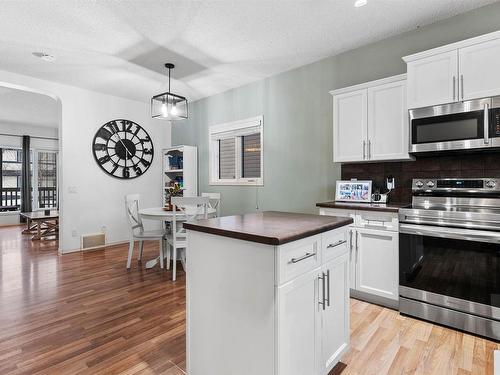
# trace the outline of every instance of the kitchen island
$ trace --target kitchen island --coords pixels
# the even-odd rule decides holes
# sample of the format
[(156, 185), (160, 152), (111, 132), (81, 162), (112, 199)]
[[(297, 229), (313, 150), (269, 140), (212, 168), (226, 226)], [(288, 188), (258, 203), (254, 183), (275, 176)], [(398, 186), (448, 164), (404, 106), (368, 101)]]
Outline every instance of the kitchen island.
[(183, 224), (187, 231), (187, 368), (189, 375), (326, 375), (342, 357), (349, 345), (349, 254), (347, 244), (347, 226), (353, 222), (351, 218), (278, 212), (263, 212), (197, 221)]

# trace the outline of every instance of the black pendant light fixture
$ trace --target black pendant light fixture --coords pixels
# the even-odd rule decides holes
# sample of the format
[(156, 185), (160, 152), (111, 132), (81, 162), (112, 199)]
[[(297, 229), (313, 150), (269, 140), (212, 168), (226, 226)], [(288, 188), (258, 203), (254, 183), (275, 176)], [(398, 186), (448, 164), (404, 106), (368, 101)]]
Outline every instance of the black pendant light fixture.
[(168, 92), (163, 93), (153, 96), (151, 100), (151, 114), (152, 118), (162, 119), (172, 121), (187, 119), (188, 117), (188, 108), (187, 99), (184, 97), (170, 92), (170, 82), (171, 70), (176, 66), (171, 63), (166, 63), (165, 66), (168, 70)]

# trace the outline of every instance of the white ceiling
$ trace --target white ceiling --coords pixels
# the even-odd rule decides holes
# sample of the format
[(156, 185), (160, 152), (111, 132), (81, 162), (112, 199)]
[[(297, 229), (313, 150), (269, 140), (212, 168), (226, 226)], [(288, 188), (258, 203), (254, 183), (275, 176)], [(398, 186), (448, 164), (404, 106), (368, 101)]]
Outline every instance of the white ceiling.
[(0, 87), (0, 134), (5, 124), (11, 126), (22, 125), (27, 125), (40, 127), (58, 128), (59, 107), (56, 101), (52, 98), (45, 95), (4, 87)]
[[(353, 6), (354, 0), (285, 1), (281, 0), (240, 1), (198, 1), (130, 0), (118, 1), (96, 0), (18, 0), (14, 1), (0, 1), (0, 69), (11, 71), (143, 101), (166, 88), (166, 81), (162, 67), (164, 62), (172, 62), (178, 65), (173, 74), (172, 91), (187, 96), (189, 100), (195, 100), (312, 62), (328, 56), (395, 35), (496, 1), (492, 0), (368, 0), (368, 6), (357, 8)], [(31, 54), (37, 50), (55, 55), (58, 61), (51, 63), (42, 61)]]

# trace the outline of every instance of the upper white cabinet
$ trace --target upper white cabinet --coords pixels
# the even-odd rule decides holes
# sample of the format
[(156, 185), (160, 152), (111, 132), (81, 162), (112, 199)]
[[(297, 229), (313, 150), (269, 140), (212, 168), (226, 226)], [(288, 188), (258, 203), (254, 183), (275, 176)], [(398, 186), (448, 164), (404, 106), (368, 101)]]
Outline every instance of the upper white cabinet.
[(338, 95), (334, 95), (333, 102), (334, 128), (334, 161), (338, 162), (357, 161), (365, 160), (366, 156), (367, 139), (367, 90), (363, 89)]
[(500, 95), (500, 76), (497, 69), (500, 64), (500, 31), (426, 51), (402, 58), (407, 64), (408, 108), (417, 108), (493, 96)]
[(427, 58), (417, 60), (409, 62), (407, 66), (408, 108), (416, 108), (453, 102), (458, 98), (458, 51), (451, 51), (434, 55)]
[(367, 156), (369, 160), (383, 160), (404, 159), (408, 159), (408, 116), (406, 108), (406, 80), (402, 80), (380, 85), (368, 89), (368, 154)]
[(500, 39), (496, 39), (491, 41), (477, 44), (467, 47), (459, 49), (460, 83), (461, 81), (461, 99), (464, 100), (500, 95), (500, 75), (498, 70), (500, 65)]
[(402, 160), (409, 159), (408, 150), (408, 120), (406, 100), (406, 75), (401, 75), (337, 90), (330, 92), (333, 96), (333, 162), (351, 162), (385, 160)]

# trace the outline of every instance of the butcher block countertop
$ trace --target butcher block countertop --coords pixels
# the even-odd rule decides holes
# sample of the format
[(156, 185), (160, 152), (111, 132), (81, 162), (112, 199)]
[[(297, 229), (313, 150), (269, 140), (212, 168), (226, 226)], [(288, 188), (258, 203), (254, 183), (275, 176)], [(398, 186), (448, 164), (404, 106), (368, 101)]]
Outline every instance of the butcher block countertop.
[(331, 216), (323, 216), (308, 214), (268, 211), (262, 212), (240, 215), (222, 217), (203, 220), (198, 220), (194, 222), (184, 223), (184, 228), (195, 231), (203, 232), (216, 235), (271, 245), (280, 245), (334, 229), (353, 223), (351, 218)]
[(398, 213), (399, 209), (407, 206), (410, 204), (393, 204), (371, 203), (359, 203), (339, 202), (332, 201), (328, 202), (316, 203), (316, 207), (354, 210), (378, 211), (383, 212), (389, 212)]

